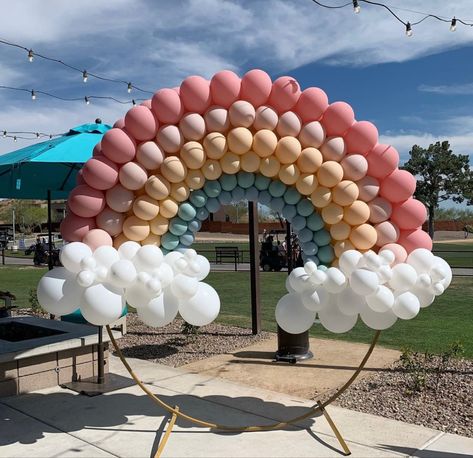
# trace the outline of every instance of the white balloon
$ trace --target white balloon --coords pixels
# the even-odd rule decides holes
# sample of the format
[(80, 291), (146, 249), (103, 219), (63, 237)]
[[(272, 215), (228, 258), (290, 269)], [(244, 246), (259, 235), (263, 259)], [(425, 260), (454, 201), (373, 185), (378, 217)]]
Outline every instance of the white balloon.
[(310, 275), (314, 274), (317, 270), (317, 266), (314, 261), (309, 261), (305, 263), (304, 268), (305, 272), (309, 275)]
[(94, 270), (94, 272), (96, 279), (97, 282), (105, 282), (108, 276), (108, 270), (106, 267), (99, 265)]
[(101, 266), (106, 268), (108, 270), (112, 264), (120, 260), (120, 257), (117, 250), (111, 246), (104, 245), (100, 246), (94, 251), (93, 256), (97, 263), (97, 266)]
[(158, 278), (152, 277), (151, 277), (149, 281), (146, 283), (146, 287), (150, 294), (154, 297), (162, 294), (162, 285)]
[(184, 256), (181, 252), (177, 251), (172, 251), (170, 252), (164, 256), (164, 262), (170, 266), (173, 270), (174, 271), (175, 269), (174, 264), (176, 260), (181, 258)]
[(83, 243), (79, 242), (72, 242), (64, 245), (60, 252), (60, 260), (63, 266), (69, 271), (74, 273), (78, 273), (82, 270), (81, 263), (83, 259), (92, 256), (92, 252), (89, 246)]
[(309, 282), (317, 286), (322, 285), (327, 279), (327, 275), (325, 271), (319, 269), (313, 273), (309, 276)]
[(97, 326), (110, 324), (118, 319), (122, 314), (125, 304), (123, 289), (115, 287), (112, 285), (97, 284), (85, 289), (83, 294), (80, 309), (83, 316), (88, 322)]
[(395, 260), (395, 253), (388, 249), (384, 249), (378, 253), (379, 256), (381, 260), (384, 265), (391, 265)]
[(133, 258), (141, 247), (142, 246), (138, 243), (134, 241), (128, 241), (124, 243), (118, 248), (118, 252), (121, 259), (123, 259), (132, 260)]
[(285, 282), (285, 286), (286, 290), (290, 293), (294, 293), (296, 292), (293, 288), (290, 283), (290, 276), (287, 276)]
[(341, 313), (351, 316), (356, 315), (360, 312), (365, 305), (366, 301), (364, 297), (357, 294), (349, 287), (347, 287), (337, 295), (337, 305)]
[(301, 293), (301, 298), (304, 305), (308, 310), (316, 312), (322, 309), (323, 308), (323, 304), (321, 303), (319, 295), (317, 291), (313, 290), (308, 290)]
[(371, 309), (377, 312), (383, 313), (389, 310), (393, 307), (394, 301), (394, 297), (393, 293), (390, 289), (383, 285), (379, 285), (377, 289), (373, 294), (366, 296), (366, 302)]
[(217, 317), (220, 310), (220, 299), (217, 292), (209, 285), (199, 281), (197, 293), (189, 299), (181, 300), (179, 302), (179, 312), (182, 318), (191, 325), (198, 326), (203, 326), (209, 324)]
[(316, 291), (318, 295), (320, 303), (319, 310), (321, 310), (329, 306), (330, 304), (331, 296), (323, 286), (322, 286), (318, 288), (317, 287)]
[(93, 256), (89, 256), (84, 258), (83, 258), (81, 262), (80, 263), (81, 269), (86, 270), (94, 270), (97, 266), (97, 264), (95, 259)]
[(135, 282), (137, 274), (136, 269), (134, 265), (130, 260), (126, 259), (120, 259), (112, 264), (108, 273), (108, 281), (115, 286), (125, 288), (131, 285)]
[(184, 256), (190, 260), (196, 258), (197, 254), (196, 250), (191, 248), (188, 248), (184, 250), (183, 251)]
[(199, 287), (199, 282), (195, 277), (191, 277), (183, 274), (177, 274), (171, 284), (171, 290), (174, 295), (180, 299), (184, 299), (184, 300), (193, 296), (196, 294)]
[(318, 317), (323, 327), (331, 332), (336, 333), (342, 333), (347, 332), (352, 329), (355, 325), (359, 316), (355, 315), (347, 315), (341, 312), (336, 305), (336, 297), (332, 297), (330, 301), (331, 303), (329, 306), (318, 312)]
[(430, 291), (436, 296), (442, 295), (445, 290), (445, 289), (441, 282), (435, 282), (437, 283), (433, 283), (430, 287)]
[(78, 273), (76, 277), (76, 280), (79, 286), (83, 287), (87, 287), (91, 286), (94, 282), (96, 278), (96, 277), (95, 273), (89, 270), (83, 270)]
[(417, 285), (411, 292), (418, 298), (420, 305), (421, 308), (425, 308), (432, 304), (434, 302), (435, 296), (429, 289), (422, 288), (418, 288)]
[(174, 262), (174, 269), (176, 272), (177, 273), (185, 273), (187, 269), (188, 271), (189, 265), (189, 261), (185, 257), (181, 257)]
[(375, 292), (379, 284), (379, 280), (377, 274), (374, 272), (364, 269), (356, 268), (350, 276), (349, 281), (351, 287), (356, 294), (362, 295), (366, 295), (371, 294)]
[(363, 255), (359, 251), (355, 250), (348, 250), (343, 252), (339, 259), (339, 265), (340, 269), (348, 278), (351, 274), (356, 268), (358, 263)]
[(422, 274), (419, 274), (416, 281), (415, 288), (421, 288), (425, 289), (430, 287), (432, 283), (432, 280), (429, 274), (425, 273), (420, 273)]
[(59, 267), (47, 272), (40, 280), (37, 287), (37, 296), (39, 304), (49, 313), (60, 316), (70, 314), (79, 308), (83, 289), (76, 281), (76, 275), (63, 267)]
[(305, 307), (299, 294), (295, 293), (290, 293), (282, 297), (278, 302), (275, 311), (276, 320), (279, 326), (285, 331), (291, 334), (299, 334), (306, 331), (311, 327), (315, 320), (316, 312), (312, 311)]
[(378, 276), (380, 284), (384, 284), (388, 282), (389, 282), (392, 277), (392, 268), (388, 265), (385, 264), (378, 268), (377, 272), (376, 272)]
[(409, 292), (404, 292), (395, 298), (394, 304), (392, 309), (395, 314), (399, 318), (406, 320), (412, 319), (419, 313), (420, 309), (420, 303), (418, 298), (413, 293)]
[(137, 273), (136, 280), (137, 283), (141, 283), (141, 285), (146, 285), (149, 281), (151, 278), (151, 277), (150, 273), (142, 271)]
[(377, 330), (384, 330), (389, 328), (394, 325), (397, 320), (397, 316), (393, 313), (392, 309), (384, 313), (376, 312), (367, 305), (360, 311), (360, 317), (367, 327)]
[(428, 250), (424, 248), (417, 248), (410, 253), (407, 258), (406, 263), (410, 265), (415, 269), (417, 273), (425, 273), (429, 272), (432, 267), (434, 263), (435, 256)]
[(402, 292), (407, 291), (412, 288), (415, 284), (417, 279), (417, 273), (415, 269), (410, 265), (405, 263), (401, 263), (396, 265), (392, 269), (392, 277), (389, 282), (389, 286), (398, 292)]
[(365, 261), (366, 266), (371, 270), (376, 271), (383, 265), (383, 261), (374, 251), (370, 250), (363, 254), (363, 257)]
[(172, 322), (178, 313), (179, 301), (167, 288), (162, 294), (152, 299), (145, 307), (140, 307), (137, 311), (138, 316), (146, 325), (154, 327), (162, 327)]
[(436, 269), (441, 268), (442, 268), (445, 279), (441, 280), (441, 282), (446, 290), (450, 284), (452, 279), (452, 272), (449, 264), (442, 258), (434, 256), (435, 260), (434, 266), (435, 264)]
[(290, 273), (289, 278), (289, 282), (291, 286), (296, 292), (301, 292), (312, 287), (308, 281), (309, 277), (303, 267), (297, 267)]
[(347, 279), (340, 269), (334, 267), (330, 267), (326, 272), (327, 278), (323, 285), (323, 286), (328, 292), (333, 294), (338, 293), (346, 287), (347, 283)]
[(144, 245), (138, 250), (132, 260), (137, 270), (138, 271), (142, 271), (149, 272), (158, 267), (159, 267), (162, 262), (164, 257), (162, 252), (160, 248), (154, 245)]
[(147, 289), (146, 285), (140, 282), (141, 283), (136, 283), (130, 287), (126, 288), (125, 293), (126, 302), (131, 306), (138, 309), (147, 305), (154, 295)]
[(208, 260), (205, 256), (199, 255), (198, 254), (195, 260), (199, 265), (199, 273), (194, 275), (197, 279), (198, 281), (202, 281), (204, 279), (209, 275), (210, 271), (210, 264)]

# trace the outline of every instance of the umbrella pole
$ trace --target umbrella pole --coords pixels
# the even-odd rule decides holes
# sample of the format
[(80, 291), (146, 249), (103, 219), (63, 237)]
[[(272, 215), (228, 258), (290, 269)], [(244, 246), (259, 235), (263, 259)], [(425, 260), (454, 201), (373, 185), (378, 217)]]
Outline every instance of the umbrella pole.
[(52, 219), (51, 198), (51, 190), (47, 190), (47, 201), (48, 209), (47, 207), (48, 219), (48, 243), (49, 247), (48, 266), (49, 270), (53, 270), (52, 248)]

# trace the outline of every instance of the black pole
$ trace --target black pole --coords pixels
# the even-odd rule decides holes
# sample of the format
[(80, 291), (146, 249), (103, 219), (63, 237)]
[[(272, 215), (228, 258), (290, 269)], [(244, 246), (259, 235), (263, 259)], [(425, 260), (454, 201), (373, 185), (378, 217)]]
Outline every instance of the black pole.
[(261, 331), (261, 308), (260, 299), (259, 276), (258, 230), (258, 214), (257, 203), (248, 201), (249, 229), (250, 257), (250, 272), (251, 294), (252, 326), (252, 331), (253, 335), (259, 334)]
[(105, 381), (104, 368), (104, 358), (103, 335), (103, 326), (98, 326), (98, 351), (97, 349), (98, 354), (97, 358), (98, 370), (97, 383), (102, 385)]
[(49, 255), (48, 256), (48, 265), (49, 271), (53, 269), (52, 245), (52, 219), (51, 198), (51, 190), (47, 190), (47, 196), (48, 210), (47, 208), (48, 216), (48, 245), (49, 243), (48, 251)]

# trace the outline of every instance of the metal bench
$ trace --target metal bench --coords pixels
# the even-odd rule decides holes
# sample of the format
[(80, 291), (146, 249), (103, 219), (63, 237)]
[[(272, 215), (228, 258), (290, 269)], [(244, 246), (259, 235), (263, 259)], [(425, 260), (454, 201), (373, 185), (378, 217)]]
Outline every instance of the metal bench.
[(240, 252), (238, 247), (234, 246), (215, 246), (215, 264), (222, 264), (223, 259), (233, 259), (235, 269), (233, 270), (237, 271), (238, 262), (240, 257)]

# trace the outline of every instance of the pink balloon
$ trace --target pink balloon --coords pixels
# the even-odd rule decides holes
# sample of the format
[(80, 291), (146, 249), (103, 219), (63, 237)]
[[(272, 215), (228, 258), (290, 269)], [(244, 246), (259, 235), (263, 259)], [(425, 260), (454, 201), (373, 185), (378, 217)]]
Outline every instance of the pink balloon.
[(96, 228), (95, 218), (84, 218), (76, 215), (70, 211), (62, 221), (60, 225), (60, 232), (64, 240), (70, 242), (81, 241), (86, 234), (92, 229)]
[(394, 203), (403, 202), (413, 195), (416, 187), (416, 181), (413, 175), (404, 170), (397, 169), (389, 175), (381, 182), (380, 191), (380, 195), (385, 198)]
[(379, 181), (375, 178), (369, 176), (365, 176), (360, 180), (356, 183), (359, 188), (359, 199), (365, 202), (369, 202), (376, 198), (379, 192)]
[(302, 123), (301, 119), (298, 114), (292, 111), (287, 111), (280, 116), (276, 130), (280, 137), (288, 136), (297, 137), (301, 131)]
[(103, 155), (101, 142), (98, 142), (94, 147), (92, 156), (95, 157), (93, 156)]
[(169, 153), (177, 153), (180, 149), (184, 143), (184, 139), (182, 134), (178, 127), (174, 125), (166, 125), (161, 127), (158, 131), (156, 138), (157, 142), (161, 147), (165, 151)]
[(252, 125), (255, 119), (256, 114), (253, 105), (246, 101), (242, 100), (238, 100), (231, 105), (228, 111), (230, 122), (233, 126), (238, 127), (244, 127), (248, 128)]
[(406, 249), (407, 253), (409, 253), (418, 248), (424, 248), (431, 251), (433, 245), (432, 240), (429, 235), (420, 228), (410, 230), (401, 230), (400, 236), (398, 242), (401, 245)]
[(383, 179), (394, 171), (399, 166), (399, 155), (396, 149), (392, 146), (381, 144), (377, 144), (369, 153), (366, 158), (368, 162), (368, 174), (379, 179)]
[(186, 113), (181, 119), (179, 123), (179, 127), (185, 139), (198, 141), (204, 137), (206, 131), (206, 127), (204, 119), (200, 114), (196, 113)]
[(240, 98), (249, 102), (256, 108), (266, 103), (270, 95), (272, 88), (272, 81), (268, 74), (262, 70), (254, 69), (246, 73), (241, 80), (241, 85)]
[(400, 229), (408, 230), (417, 228), (423, 224), (427, 218), (427, 212), (423, 203), (413, 198), (409, 198), (404, 202), (394, 205), (391, 217), (391, 220), (397, 224)]
[(225, 70), (216, 73), (212, 78), (210, 84), (210, 92), (214, 103), (228, 109), (232, 103), (239, 99), (238, 98), (240, 93), (241, 80), (233, 71)]
[(299, 135), (299, 139), (303, 147), (312, 147), (319, 148), (323, 143), (325, 139), (325, 132), (323, 126), (317, 121), (311, 121), (303, 126)]
[(138, 146), (136, 156), (136, 160), (148, 170), (155, 170), (159, 168), (164, 159), (165, 155), (161, 148), (153, 141), (149, 141), (142, 143)]
[(392, 206), (390, 202), (383, 198), (377, 197), (372, 200), (373, 201), (368, 202), (368, 206), (370, 210), (370, 216), (369, 221), (372, 223), (380, 223), (389, 219), (391, 215), (392, 211)]
[(344, 157), (346, 153), (346, 150), (343, 138), (341, 137), (331, 137), (327, 138), (323, 145), (321, 145), (320, 150), (322, 153), (325, 160), (335, 161), (340, 162)]
[(211, 104), (210, 85), (208, 81), (200, 76), (189, 76), (180, 84), (180, 96), (186, 110), (192, 112), (203, 114)]
[(389, 250), (393, 252), (394, 253), (395, 259), (392, 265), (394, 265), (405, 262), (407, 258), (407, 253), (404, 247), (396, 243), (391, 243), (381, 247), (378, 253), (380, 253), (384, 250)]
[(311, 87), (306, 89), (302, 92), (296, 105), (295, 110), (301, 118), (303, 122), (316, 121), (320, 120), (325, 111), (328, 107), (328, 98), (326, 94), (321, 88)]
[(370, 152), (377, 143), (378, 139), (378, 130), (370, 121), (360, 121), (354, 123), (348, 130), (345, 135), (344, 138), (347, 145), (347, 154), (354, 153), (366, 155)]
[(159, 125), (150, 109), (146, 107), (138, 105), (130, 109), (125, 116), (125, 128), (136, 140), (143, 141), (152, 139), (156, 134)]
[(71, 211), (77, 215), (86, 218), (94, 217), (104, 209), (105, 205), (105, 200), (103, 192), (86, 185), (80, 185), (73, 189), (69, 195), (67, 203)]
[(101, 141), (101, 145), (103, 153), (106, 156), (111, 160), (119, 164), (123, 164), (130, 161), (135, 157), (136, 149), (136, 144), (133, 138), (129, 136), (126, 132), (118, 128), (112, 128), (104, 134)]
[(253, 126), (256, 130), (260, 130), (264, 129), (273, 130), (277, 127), (278, 121), (278, 115), (274, 109), (265, 105), (257, 107), (255, 120)]
[(113, 124), (113, 128), (115, 128), (124, 129), (125, 125), (125, 121), (124, 118), (120, 118)]
[(134, 194), (132, 191), (125, 188), (120, 184), (118, 184), (106, 192), (106, 204), (114, 210), (118, 212), (126, 212), (130, 210), (132, 206), (134, 198)]
[(139, 105), (144, 106), (151, 110), (152, 108), (152, 103), (151, 99), (148, 99), (144, 101)]
[(225, 132), (229, 129), (230, 125), (228, 110), (222, 107), (214, 106), (208, 109), (205, 114), (204, 118), (206, 125), (207, 132)]
[(389, 221), (384, 221), (374, 226), (377, 233), (377, 239), (376, 246), (383, 246), (390, 243), (397, 243), (400, 233), (399, 229), (397, 225)]
[(351, 127), (354, 122), (354, 112), (350, 105), (342, 101), (338, 101), (329, 105), (326, 110), (321, 121), (325, 129), (327, 136), (341, 136)]
[(119, 172), (119, 180), (122, 186), (129, 190), (135, 191), (141, 189), (145, 184), (148, 178), (147, 172), (145, 168), (140, 164), (136, 162), (129, 162), (122, 166)]
[(80, 169), (77, 174), (76, 177), (76, 185), (86, 184), (86, 183), (83, 177), (83, 169)]
[(109, 189), (117, 183), (118, 179), (118, 165), (103, 155), (90, 158), (84, 165), (82, 171), (82, 176), (86, 184), (96, 189), (103, 190)]
[(157, 91), (153, 96), (151, 100), (152, 110), (159, 121), (164, 124), (173, 124), (178, 122), (183, 115), (184, 109), (179, 93), (172, 89), (166, 88)]
[(300, 86), (295, 78), (288, 76), (282, 76), (274, 81), (269, 98), (269, 104), (275, 108), (280, 113), (291, 110), (297, 103), (301, 94)]
[(110, 235), (105, 231), (101, 229), (93, 229), (84, 236), (82, 242), (89, 246), (93, 251), (99, 247), (104, 245), (109, 246), (113, 246), (113, 241)]
[(357, 154), (353, 154), (346, 156), (342, 159), (341, 164), (344, 171), (344, 179), (355, 181), (361, 180), (366, 175), (368, 168), (368, 164), (364, 156)]
[(106, 208), (96, 216), (96, 221), (97, 227), (106, 231), (110, 236), (115, 236), (121, 233), (124, 219), (124, 214), (115, 211), (108, 207), (104, 207)]

